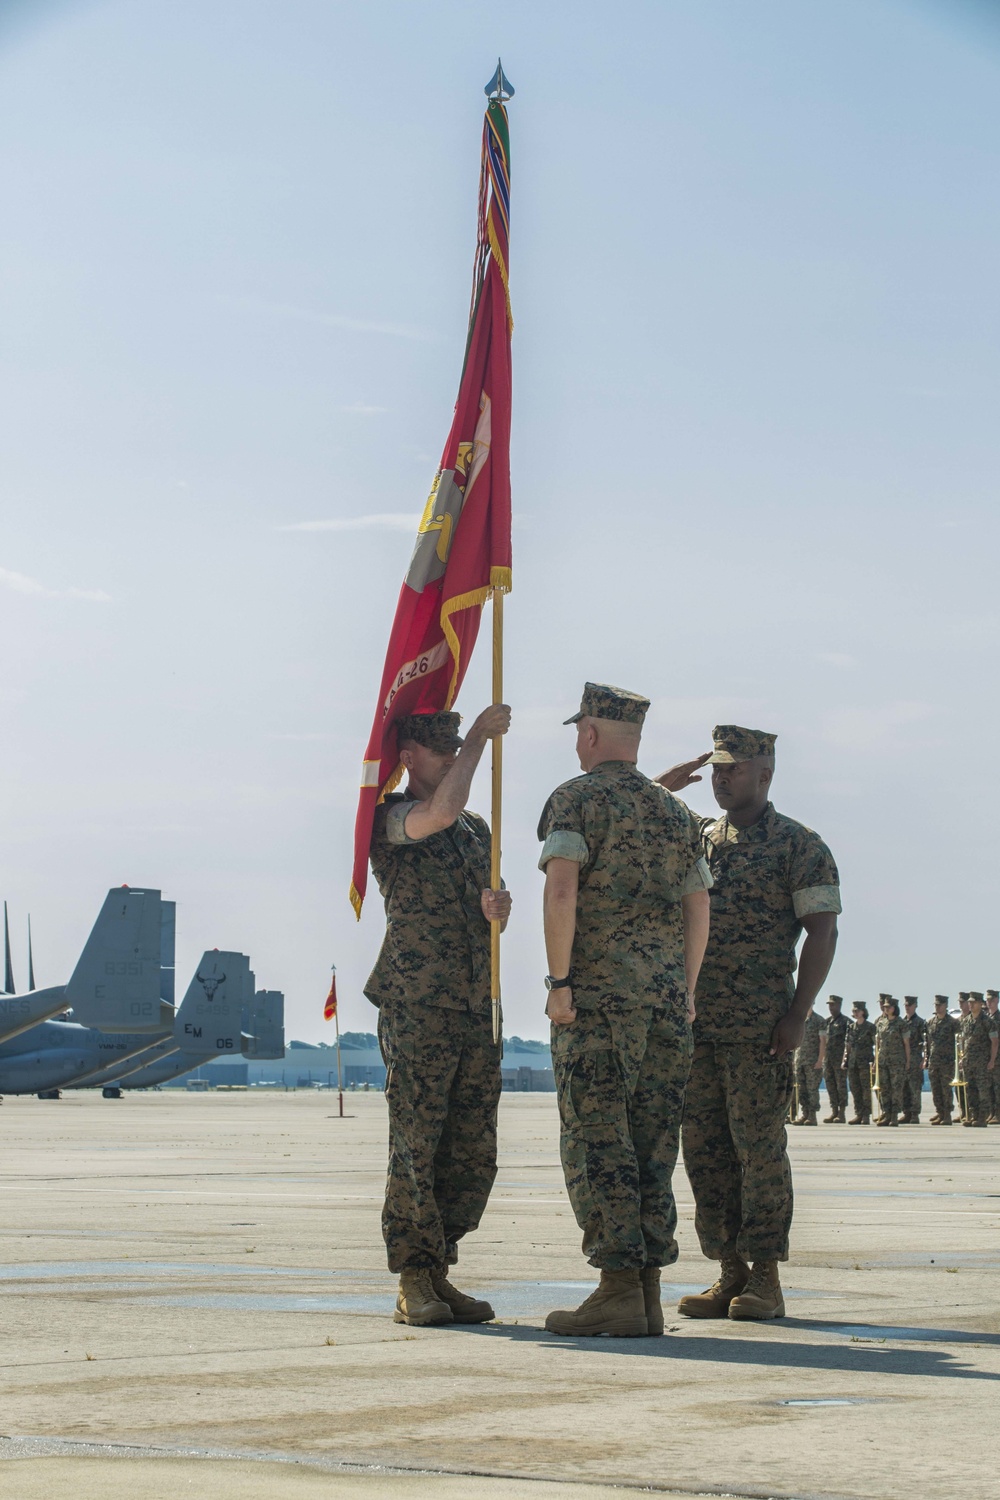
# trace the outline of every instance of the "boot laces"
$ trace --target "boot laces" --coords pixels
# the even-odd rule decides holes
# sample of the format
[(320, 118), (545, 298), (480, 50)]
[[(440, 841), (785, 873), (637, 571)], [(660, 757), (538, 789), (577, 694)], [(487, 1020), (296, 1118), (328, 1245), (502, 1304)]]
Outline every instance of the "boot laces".
[(768, 1263), (757, 1263), (752, 1268), (750, 1276), (743, 1293), (747, 1295), (766, 1296), (768, 1293), (773, 1295), (774, 1287)]
[(705, 1295), (711, 1295), (722, 1296), (729, 1292), (733, 1285), (742, 1280), (742, 1275), (746, 1268), (743, 1262), (735, 1258), (722, 1260), (721, 1267), (721, 1275)]
[(417, 1290), (426, 1296), (428, 1300), (438, 1300), (433, 1284), (432, 1272), (430, 1268), (416, 1268), (409, 1272)]

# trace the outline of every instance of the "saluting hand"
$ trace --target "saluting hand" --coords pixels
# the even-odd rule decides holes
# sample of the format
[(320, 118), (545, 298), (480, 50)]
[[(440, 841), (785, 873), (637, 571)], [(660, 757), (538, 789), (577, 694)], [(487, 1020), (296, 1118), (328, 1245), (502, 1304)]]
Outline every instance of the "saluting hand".
[(677, 792), (704, 779), (696, 773), (708, 761), (713, 752), (707, 751), (695, 759), (676, 765), (653, 779), (670, 792)]

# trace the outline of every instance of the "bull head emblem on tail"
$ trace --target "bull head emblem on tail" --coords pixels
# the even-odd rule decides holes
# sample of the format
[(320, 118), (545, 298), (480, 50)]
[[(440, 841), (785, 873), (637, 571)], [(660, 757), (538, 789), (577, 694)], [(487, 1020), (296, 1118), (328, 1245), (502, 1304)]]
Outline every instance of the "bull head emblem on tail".
[(226, 977), (225, 973), (218, 975), (202, 976), (199, 971), (196, 977), (203, 988), (207, 999), (210, 1003), (213, 1000), (219, 986), (225, 982)]

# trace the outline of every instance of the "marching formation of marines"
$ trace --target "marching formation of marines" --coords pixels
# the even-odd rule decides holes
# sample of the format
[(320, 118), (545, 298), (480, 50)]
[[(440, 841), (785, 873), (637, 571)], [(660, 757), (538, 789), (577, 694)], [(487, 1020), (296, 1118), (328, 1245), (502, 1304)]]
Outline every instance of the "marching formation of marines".
[[(919, 1123), (924, 1068), (929, 1069), (937, 1124), (951, 1123), (956, 1087), (964, 1124), (996, 1121), (997, 994), (963, 996), (960, 1025), (939, 996), (929, 1023), (919, 1016), (915, 997), (881, 996), (882, 1015), (874, 1026), (863, 1003), (844, 1016), (842, 996), (831, 996), (822, 1019), (812, 1009), (833, 961), (841, 903), (838, 867), (820, 836), (772, 806), (776, 735), (726, 724), (713, 730), (713, 749), (650, 780), (636, 765), (649, 700), (632, 691), (588, 682), (573, 723), (581, 773), (549, 796), (539, 821), (548, 999), (565, 1186), (599, 1285), (579, 1308), (550, 1312), (545, 1325), (554, 1334), (643, 1336), (663, 1333), (659, 1273), (678, 1258), (673, 1175), (680, 1150), (695, 1199), (695, 1228), (704, 1254), (721, 1268), (713, 1286), (678, 1303), (686, 1317), (767, 1320), (785, 1314), (778, 1267), (788, 1256), (793, 1194), (785, 1125), (817, 1125), (824, 1079), (833, 1123), (876, 1124)], [(492, 1320), (490, 1303), (460, 1290), (449, 1280), (463, 1238), (478, 1227), (496, 1175), (501, 1047), (492, 1036), (489, 927), (509, 920), (511, 895), (490, 885), (490, 830), (465, 807), (486, 742), (508, 731), (511, 710), (496, 704), (479, 715), (462, 741), (455, 712), (413, 713), (395, 726), (406, 790), (385, 797), (376, 816), (369, 858), (386, 907), (386, 938), (364, 993), (379, 1007), (379, 1038), (387, 1070), (389, 1161), (382, 1224), (389, 1268), (399, 1275), (396, 1321), (419, 1326)], [(698, 817), (678, 797), (707, 762), (720, 817)]]
[[(934, 1108), (930, 1125), (952, 1125), (957, 1102), (960, 1123), (974, 1128), (1000, 1123), (1000, 1068), (996, 1067), (1000, 1032), (1000, 996), (996, 990), (960, 993), (958, 1013), (949, 1012), (949, 996), (934, 995), (934, 1014), (926, 1021), (918, 1012), (918, 996), (904, 996), (904, 1015), (892, 995), (879, 995), (881, 1015), (877, 1024), (869, 1020), (867, 1004), (854, 1004), (851, 1023), (842, 1015), (843, 997), (832, 995), (828, 999), (829, 1019), (820, 1024), (826, 1039), (824, 1075), (831, 1111), (823, 1123), (871, 1124), (873, 1097), (877, 1105), (875, 1123), (881, 1126), (919, 1125), (926, 1071)], [(813, 1076), (818, 1048), (807, 1037), (796, 1055), (796, 1077)], [(817, 1123), (812, 1102), (798, 1109), (792, 1123), (803, 1126)], [(848, 1121), (845, 1114), (848, 1084), (855, 1114)]]

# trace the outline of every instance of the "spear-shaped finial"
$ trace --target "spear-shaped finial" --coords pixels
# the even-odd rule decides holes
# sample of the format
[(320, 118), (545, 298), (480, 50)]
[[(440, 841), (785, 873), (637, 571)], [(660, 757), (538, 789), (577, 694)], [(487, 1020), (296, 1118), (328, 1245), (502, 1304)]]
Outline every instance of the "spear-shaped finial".
[(488, 98), (502, 103), (513, 96), (515, 91), (503, 73), (501, 60), (498, 58), (497, 68), (489, 83), (485, 86), (484, 91)]

